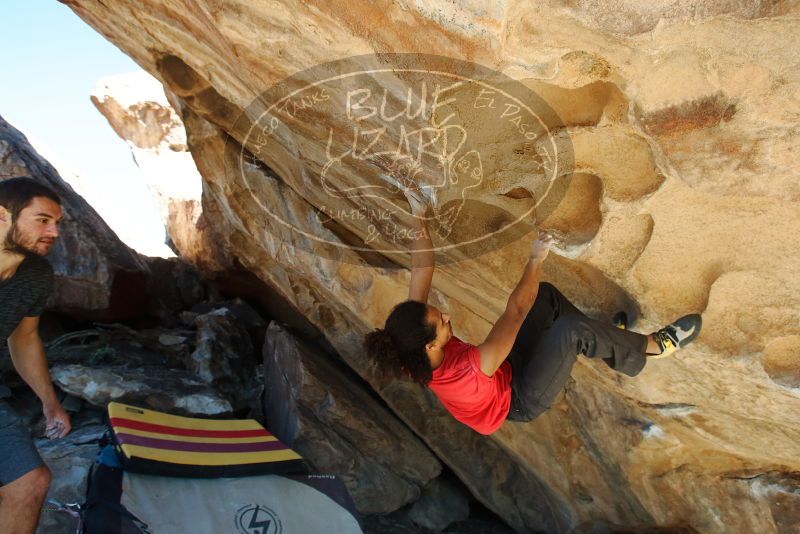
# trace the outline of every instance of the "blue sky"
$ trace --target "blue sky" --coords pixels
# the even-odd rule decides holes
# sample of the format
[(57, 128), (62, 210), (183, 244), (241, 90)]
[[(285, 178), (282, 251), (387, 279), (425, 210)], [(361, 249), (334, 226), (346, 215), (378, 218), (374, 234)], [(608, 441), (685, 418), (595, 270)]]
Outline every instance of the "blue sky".
[(80, 175), (82, 185), (74, 184), (124, 241), (140, 250), (146, 250), (152, 242), (164, 242), (164, 231), (151, 196), (143, 182), (126, 143), (119, 138), (89, 100), (90, 94), (97, 80), (104, 76), (125, 73), (140, 69), (133, 61), (84, 22), (67, 7), (53, 0), (19, 0), (0, 2), (0, 115), (27, 136), (32, 145), (57, 168), (64, 178), (70, 181), (70, 170)]

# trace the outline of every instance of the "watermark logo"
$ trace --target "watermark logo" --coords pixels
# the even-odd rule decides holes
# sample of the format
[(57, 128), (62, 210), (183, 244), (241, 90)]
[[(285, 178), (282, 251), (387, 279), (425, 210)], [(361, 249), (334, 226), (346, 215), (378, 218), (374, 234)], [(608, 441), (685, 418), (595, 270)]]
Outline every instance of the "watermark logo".
[(250, 504), (244, 506), (238, 510), (235, 519), (235, 524), (238, 532), (242, 534), (282, 534), (282, 524), (276, 513), (269, 508), (258, 504)]
[[(445, 262), (479, 256), (522, 237), (547, 218), (563, 198), (573, 172), (574, 160), (569, 134), (553, 108), (529, 85), (480, 65), (438, 56), (414, 54), (385, 54), (349, 58), (308, 69), (286, 79), (262, 94), (236, 120), (225, 157), (230, 180), (244, 187), (264, 215), (266, 228), (288, 243), (337, 258), (381, 262), (409, 252), (415, 240), (423, 240)], [(409, 195), (428, 209), (411, 212)]]

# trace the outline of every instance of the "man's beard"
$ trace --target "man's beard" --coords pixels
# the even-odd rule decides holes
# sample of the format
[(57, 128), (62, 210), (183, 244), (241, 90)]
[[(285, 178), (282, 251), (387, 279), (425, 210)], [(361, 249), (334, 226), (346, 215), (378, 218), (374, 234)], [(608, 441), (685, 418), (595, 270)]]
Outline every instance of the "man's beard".
[(25, 246), (21, 234), (16, 227), (16, 223), (13, 223), (7, 234), (2, 248), (6, 251), (26, 256), (33, 254), (37, 254), (38, 253), (34, 250)]

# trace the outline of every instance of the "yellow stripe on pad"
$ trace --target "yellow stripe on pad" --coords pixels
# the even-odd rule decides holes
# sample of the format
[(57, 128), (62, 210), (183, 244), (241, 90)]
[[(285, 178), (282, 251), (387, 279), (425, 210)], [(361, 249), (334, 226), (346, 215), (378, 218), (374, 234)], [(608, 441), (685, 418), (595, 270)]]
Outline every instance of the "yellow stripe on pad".
[(243, 420), (217, 420), (193, 418), (171, 415), (114, 402), (108, 404), (108, 413), (110, 418), (125, 418), (153, 424), (189, 429), (202, 430), (220, 430), (224, 431), (237, 430), (252, 430), (263, 429), (263, 426), (253, 419)]
[(278, 441), (276, 437), (272, 436), (233, 438), (198, 437), (188, 436), (182, 436), (163, 433), (151, 432), (123, 427), (115, 429), (118, 432), (127, 434), (166, 440), (171, 440), (184, 442), (207, 443), (253, 443)]
[(205, 466), (217, 466), (241, 464), (250, 464), (298, 460), (303, 458), (290, 449), (286, 449), (274, 451), (235, 453), (209, 453), (178, 451), (152, 448), (133, 445), (122, 445), (121, 447), (126, 456), (130, 458), (137, 457), (145, 459), (177, 464)]

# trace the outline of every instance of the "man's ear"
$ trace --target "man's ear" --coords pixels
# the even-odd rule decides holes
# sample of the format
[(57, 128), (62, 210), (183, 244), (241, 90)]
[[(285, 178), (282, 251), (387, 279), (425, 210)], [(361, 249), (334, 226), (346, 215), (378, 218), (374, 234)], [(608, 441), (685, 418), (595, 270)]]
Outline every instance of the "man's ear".
[(10, 221), (11, 217), (10, 213), (4, 206), (0, 205), (0, 222), (6, 222)]

